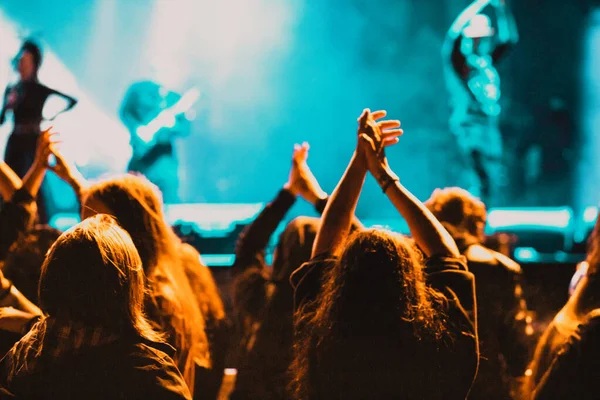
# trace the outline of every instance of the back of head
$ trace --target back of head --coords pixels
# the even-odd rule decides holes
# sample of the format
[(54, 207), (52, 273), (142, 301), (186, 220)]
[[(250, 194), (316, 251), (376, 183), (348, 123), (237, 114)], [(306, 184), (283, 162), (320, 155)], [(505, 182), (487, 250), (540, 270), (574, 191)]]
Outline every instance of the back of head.
[(120, 334), (137, 334), (150, 340), (159, 340), (160, 336), (151, 330), (143, 315), (144, 277), (140, 257), (129, 235), (109, 216), (101, 214), (85, 220), (61, 235), (50, 249), (42, 267), (39, 288), (39, 297), (42, 310), (50, 316), (67, 323), (74, 323), (89, 327), (98, 327)]
[(148, 310), (154, 322), (169, 333), (169, 341), (178, 351), (177, 363), (182, 371), (189, 386), (193, 388), (193, 361), (208, 368), (211, 362), (205, 329), (205, 321), (201, 311), (202, 305), (197, 300), (187, 273), (181, 249), (181, 242), (166, 221), (162, 209), (162, 201), (159, 190), (144, 177), (129, 174), (97, 183), (88, 188), (84, 204), (96, 201), (104, 205), (117, 220), (120, 226), (130, 234), (141, 258), (144, 271), (148, 279), (149, 294), (146, 305), (153, 308)]
[(19, 65), (19, 61), (21, 57), (25, 52), (31, 54), (32, 59), (35, 70), (36, 76), (38, 71), (42, 64), (43, 58), (43, 54), (41, 46), (33, 39), (30, 38), (25, 40), (22, 44), (18, 53), (12, 61), (13, 67), (17, 70)]
[(273, 258), (273, 269), (271, 279), (274, 282), (291, 297), (293, 295), (289, 281), (291, 274), (304, 263), (310, 260), (313, 245), (319, 225), (319, 219), (310, 217), (297, 217), (288, 224), (279, 239)]
[(162, 207), (162, 201), (159, 190), (144, 177), (128, 174), (99, 182), (89, 187), (86, 193), (85, 203), (89, 198), (101, 202), (108, 208), (119, 223), (132, 237), (141, 257), (146, 273), (157, 264), (162, 256), (175, 252), (174, 245), (177, 241), (175, 234), (165, 222)]
[(483, 232), (487, 217), (487, 213), (485, 205), (482, 201), (472, 195), (466, 190), (456, 187), (451, 187), (442, 189), (436, 189), (425, 203), (426, 206), (434, 215), (448, 230), (455, 239), (464, 239), (478, 242), (483, 239)]
[(43, 263), (47, 252), (61, 234), (60, 231), (49, 226), (40, 225), (35, 227), (24, 236), (19, 239), (11, 248), (8, 256), (3, 264), (3, 272), (7, 278), (11, 280), (16, 287), (30, 300), (37, 304), (38, 302), (38, 287), (41, 269)]
[[(398, 371), (406, 370), (412, 361), (401, 362), (399, 351), (409, 354), (423, 354), (416, 350), (424, 344), (434, 344), (427, 347), (436, 348), (435, 343), (445, 335), (443, 317), (433, 303), (437, 302), (435, 293), (426, 286), (423, 272), (421, 256), (409, 239), (398, 234), (378, 229), (357, 231), (349, 238), (341, 257), (325, 275), (316, 310), (299, 316), (300, 335), (295, 345), (296, 353), (293, 368), (296, 378), (292, 385), (297, 395), (302, 397), (323, 389), (314, 387), (309, 376), (323, 373), (328, 375), (322, 382), (335, 381), (337, 389), (346, 386), (342, 383), (349, 378), (356, 385), (370, 385), (385, 376), (373, 377), (373, 372), (392, 367), (385, 375), (396, 380)], [(369, 389), (360, 389), (363, 394)], [(318, 371), (308, 371), (314, 367)]]
[[(423, 274), (421, 254), (414, 249), (412, 241), (401, 235), (380, 229), (371, 229), (357, 232), (350, 237), (339, 261), (328, 275), (323, 294), (329, 292), (336, 295), (322, 301), (336, 306), (329, 309), (334, 321), (353, 321), (359, 329), (376, 324), (404, 326), (404, 322), (409, 322), (411, 333), (417, 333), (418, 329), (412, 330), (412, 322), (416, 322), (421, 306), (429, 303)], [(350, 327), (345, 322), (343, 326)]]

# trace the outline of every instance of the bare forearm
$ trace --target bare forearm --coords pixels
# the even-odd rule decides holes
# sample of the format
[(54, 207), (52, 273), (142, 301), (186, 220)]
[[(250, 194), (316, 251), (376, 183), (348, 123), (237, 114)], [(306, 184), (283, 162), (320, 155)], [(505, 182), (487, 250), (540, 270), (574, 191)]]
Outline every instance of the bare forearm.
[(0, 279), (2, 290), (0, 301), (0, 307), (12, 307), (18, 310), (37, 315), (41, 315), (42, 313), (40, 309), (23, 295), (12, 283), (12, 282), (4, 277)]
[(340, 254), (343, 244), (349, 233), (358, 201), (364, 182), (367, 170), (363, 161), (359, 159), (355, 152), (342, 178), (329, 199), (322, 216), (320, 228), (315, 240), (315, 244), (313, 248), (313, 256), (323, 252), (327, 252), (335, 256)]
[(4, 201), (9, 201), (15, 191), (19, 189), (22, 185), (22, 181), (18, 176), (3, 160), (0, 164), (0, 194)]
[(42, 184), (46, 171), (46, 167), (41, 160), (35, 160), (33, 164), (23, 179), (23, 183), (22, 186), (32, 197), (36, 197)]
[[(428, 256), (439, 255), (459, 256), (460, 254), (454, 241), (447, 231), (426, 207), (409, 191), (396, 180), (386, 190), (386, 194), (395, 207), (405, 219), (416, 242)], [(386, 171), (382, 169), (379, 173), (379, 178), (385, 174), (393, 174), (390, 169)]]
[(448, 32), (448, 37), (455, 38), (459, 36), (472, 18), (482, 12), (491, 2), (491, 0), (476, 0), (463, 10), (455, 20), (451, 26)]
[(500, 43), (518, 43), (519, 37), (516, 22), (512, 13), (506, 4), (502, 3), (495, 8), (497, 19), (498, 32), (498, 36)]

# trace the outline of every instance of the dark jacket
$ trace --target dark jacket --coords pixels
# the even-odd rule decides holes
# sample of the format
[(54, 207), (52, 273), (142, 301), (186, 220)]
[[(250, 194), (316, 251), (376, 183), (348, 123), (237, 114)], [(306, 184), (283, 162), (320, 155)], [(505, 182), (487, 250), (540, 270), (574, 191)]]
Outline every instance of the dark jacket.
[[(243, 304), (238, 303), (236, 313), (240, 319), (248, 318), (253, 321), (251, 330), (240, 321), (238, 323), (241, 345), (237, 356), (238, 372), (235, 392), (231, 395), (231, 399), (283, 399), (289, 397), (285, 388), (289, 380), (287, 373), (291, 358), (293, 327), (293, 290), (289, 283), (289, 276), (296, 268), (309, 259), (318, 224), (318, 219), (305, 217), (297, 218), (289, 224), (281, 235), (273, 259), (272, 271), (269, 269), (265, 258), (265, 250), (272, 235), (297, 199), (289, 191), (281, 190), (273, 201), (266, 206), (251, 225), (246, 228), (238, 240), (234, 268), (237, 296), (245, 299)], [(324, 203), (316, 210), (323, 211)]]
[(72, 340), (67, 347), (64, 342), (66, 336), (62, 333), (54, 335), (56, 341), (54, 346), (49, 346), (49, 333), (42, 334), (38, 328), (41, 323), (35, 327), (9, 351), (0, 363), (0, 387), (6, 392), (2, 396), (9, 398), (7, 392), (19, 399), (153, 399), (191, 400), (191, 396), (181, 374), (170, 357), (156, 347), (171, 351), (170, 347), (160, 344), (147, 344), (140, 338), (121, 338), (98, 345), (76, 346)]
[(476, 242), (453, 235), (460, 251), (466, 258), (469, 270), (475, 277), (477, 290), (478, 326), (480, 357), (479, 371), (470, 394), (470, 399), (494, 400), (492, 399), (511, 399), (509, 378), (522, 375), (529, 359), (529, 352), (526, 331), (526, 319), (527, 309), (520, 282), (522, 272), (520, 266), (511, 259)]

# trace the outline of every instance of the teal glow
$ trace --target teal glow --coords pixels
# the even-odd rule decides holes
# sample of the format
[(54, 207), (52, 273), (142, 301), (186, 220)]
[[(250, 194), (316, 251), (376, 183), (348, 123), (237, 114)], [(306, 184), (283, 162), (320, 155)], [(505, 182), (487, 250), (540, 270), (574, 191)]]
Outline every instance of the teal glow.
[(534, 248), (530, 247), (520, 247), (515, 249), (514, 254), (515, 259), (520, 262), (534, 262), (539, 261), (539, 257), (540, 258), (538, 253)]
[(53, 216), (49, 222), (50, 226), (61, 231), (64, 231), (70, 228), (80, 222), (80, 218), (77, 214), (65, 213), (60, 213)]
[(233, 264), (235, 258), (235, 254), (202, 254), (201, 259), (204, 264), (210, 267), (231, 267)]

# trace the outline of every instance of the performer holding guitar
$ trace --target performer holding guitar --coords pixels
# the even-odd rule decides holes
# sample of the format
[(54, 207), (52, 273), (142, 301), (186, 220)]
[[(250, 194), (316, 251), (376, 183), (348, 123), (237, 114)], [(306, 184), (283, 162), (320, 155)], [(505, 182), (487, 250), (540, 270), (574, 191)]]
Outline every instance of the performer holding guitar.
[(184, 113), (190, 109), (200, 95), (196, 89), (191, 89), (182, 96), (166, 89), (157, 83), (150, 81), (142, 81), (133, 84), (128, 90), (123, 101), (120, 114), (122, 120), (131, 134), (132, 158), (128, 167), (129, 172), (138, 172), (144, 175), (162, 191), (164, 203), (177, 203), (179, 182), (178, 175), (178, 163), (173, 142), (175, 138), (187, 135), (189, 131), (189, 123), (184, 117)]

